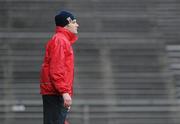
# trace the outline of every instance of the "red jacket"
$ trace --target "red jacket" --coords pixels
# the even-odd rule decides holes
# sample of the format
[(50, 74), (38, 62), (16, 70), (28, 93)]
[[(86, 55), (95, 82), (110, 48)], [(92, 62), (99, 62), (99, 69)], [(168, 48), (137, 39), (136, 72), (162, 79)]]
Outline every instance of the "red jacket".
[(56, 26), (56, 32), (52, 38), (50, 39), (46, 45), (46, 50), (43, 63), (42, 65), (40, 77), (40, 93), (43, 95), (47, 95), (47, 94), (51, 95), (52, 94), (61, 95), (64, 93), (69, 93), (72, 97), (73, 91), (74, 69), (74, 55), (72, 47), (72, 44), (77, 40), (77, 36), (68, 30), (64, 28)]

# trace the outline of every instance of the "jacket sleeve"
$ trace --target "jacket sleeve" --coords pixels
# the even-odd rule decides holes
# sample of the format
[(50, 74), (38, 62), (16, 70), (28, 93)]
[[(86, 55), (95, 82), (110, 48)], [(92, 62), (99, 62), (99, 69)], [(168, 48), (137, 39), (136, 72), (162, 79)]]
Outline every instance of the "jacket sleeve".
[(61, 94), (65, 93), (69, 93), (69, 87), (67, 82), (66, 81), (66, 75), (67, 71), (66, 73), (65, 60), (65, 48), (63, 42), (59, 41), (57, 42), (53, 45), (53, 47), (51, 52), (50, 67), (50, 76), (51, 80), (57, 91)]

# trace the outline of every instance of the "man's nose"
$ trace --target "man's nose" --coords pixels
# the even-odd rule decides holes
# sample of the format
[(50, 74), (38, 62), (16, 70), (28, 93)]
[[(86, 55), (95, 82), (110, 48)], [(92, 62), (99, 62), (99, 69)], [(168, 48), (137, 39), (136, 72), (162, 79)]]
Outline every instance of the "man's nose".
[(76, 23), (77, 27), (79, 27), (79, 25), (80, 24)]

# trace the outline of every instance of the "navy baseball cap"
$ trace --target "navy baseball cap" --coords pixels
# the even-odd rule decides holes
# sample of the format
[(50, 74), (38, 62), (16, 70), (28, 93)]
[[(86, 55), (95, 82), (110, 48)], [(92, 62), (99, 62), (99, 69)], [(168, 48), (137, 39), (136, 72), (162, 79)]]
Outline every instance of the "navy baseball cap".
[(63, 27), (70, 23), (70, 21), (74, 20), (75, 18), (73, 14), (69, 12), (65, 11), (61, 11), (60, 13), (55, 16), (55, 20), (56, 26), (60, 26)]

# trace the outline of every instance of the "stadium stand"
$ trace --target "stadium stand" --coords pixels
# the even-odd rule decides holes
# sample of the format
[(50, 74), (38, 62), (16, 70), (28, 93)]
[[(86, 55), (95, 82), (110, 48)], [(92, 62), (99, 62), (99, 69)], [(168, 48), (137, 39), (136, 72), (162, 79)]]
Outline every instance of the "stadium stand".
[(63, 9), (68, 8), (76, 14), (80, 27), (79, 40), (74, 46), (76, 58), (75, 61), (75, 94), (72, 109), (68, 118), (71, 124), (180, 124), (179, 95), (179, 42), (179, 35), (177, 26), (179, 26), (179, 18), (178, 14), (180, 3), (175, 0), (153, 0), (149, 1), (135, 0), (90, 0), (86, 1), (82, 0), (71, 0), (67, 1), (59, 0), (1, 0), (0, 3), (0, 100), (0, 124), (38, 124), (42, 123), (42, 104), (41, 97), (39, 93), (39, 72), (43, 57), (45, 44), (54, 31), (54, 14), (61, 8)]

